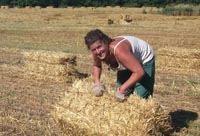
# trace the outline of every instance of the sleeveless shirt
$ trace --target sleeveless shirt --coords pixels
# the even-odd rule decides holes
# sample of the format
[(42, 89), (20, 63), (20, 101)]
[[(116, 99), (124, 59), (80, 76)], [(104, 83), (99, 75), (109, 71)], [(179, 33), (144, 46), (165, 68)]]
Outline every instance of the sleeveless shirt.
[[(115, 56), (116, 49), (120, 44), (121, 43), (126, 40), (130, 43), (132, 50), (132, 52), (135, 58), (138, 60), (140, 64), (143, 64), (151, 60), (154, 56), (153, 48), (145, 41), (139, 38), (132, 36), (119, 36), (114, 38), (124, 38), (116, 44), (114, 48), (114, 54)], [(124, 70), (127, 68), (124, 66), (117, 60), (118, 64), (117, 70)]]

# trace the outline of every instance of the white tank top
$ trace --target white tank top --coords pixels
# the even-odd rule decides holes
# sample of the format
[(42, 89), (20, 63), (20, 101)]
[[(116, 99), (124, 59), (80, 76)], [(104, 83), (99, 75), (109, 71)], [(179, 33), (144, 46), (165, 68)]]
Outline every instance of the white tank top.
[[(114, 48), (114, 54), (115, 56), (116, 49), (120, 44), (121, 43), (126, 40), (128, 40), (128, 41), (131, 45), (133, 54), (135, 57), (139, 62), (139, 63), (143, 64), (149, 61), (154, 57), (154, 53), (152, 47), (145, 41), (136, 37), (132, 36), (119, 36), (115, 38), (119, 38), (121, 37), (125, 39), (123, 39), (116, 44)], [(126, 69), (117, 59), (118, 64), (118, 68), (116, 69), (120, 70), (124, 70)]]

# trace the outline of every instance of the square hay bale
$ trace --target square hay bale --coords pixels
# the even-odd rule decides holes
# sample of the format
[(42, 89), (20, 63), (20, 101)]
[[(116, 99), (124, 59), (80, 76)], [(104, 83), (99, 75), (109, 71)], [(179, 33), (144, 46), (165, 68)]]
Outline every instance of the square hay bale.
[(25, 60), (40, 62), (44, 63), (55, 64), (60, 64), (60, 59), (63, 58), (69, 58), (75, 55), (73, 55), (73, 54), (61, 52), (56, 51), (52, 51), (38, 50), (24, 50), (20, 52), (23, 54)]
[(165, 71), (173, 73), (181, 74), (190, 73), (200, 73), (200, 53), (200, 49), (192, 49), (176, 47), (168, 47), (166, 48), (161, 48), (158, 50), (156, 55), (157, 57), (156, 63), (158, 72), (159, 71)]
[(79, 73), (77, 68), (77, 59), (84, 59), (89, 57), (79, 54), (74, 55), (74, 54), (67, 53), (55, 51), (35, 50), (25, 50), (13, 48), (0, 48), (0, 66), (4, 68), (9, 72), (10, 70), (10, 72), (22, 75), (23, 78), (30, 78), (34, 80), (48, 81), (59, 82), (64, 82), (71, 83), (77, 78), (84, 76)]
[(23, 68), (26, 74), (27, 75), (31, 75), (34, 79), (39, 80), (51, 80), (59, 82), (71, 82), (76, 78), (78, 77), (78, 71), (76, 67), (76, 56), (72, 54), (66, 54), (68, 53), (50, 51), (36, 50), (25, 50), (21, 52), (23, 54), (24, 60), (24, 66)]
[(90, 77), (83, 80), (76, 80), (73, 84), (71, 89), (66, 91), (65, 95), (63, 98), (55, 107), (56, 110), (52, 113), (57, 122), (60, 126), (66, 135), (71, 135), (75, 136), (84, 135), (110, 136), (117, 135), (135, 135), (139, 136), (152, 135), (156, 136), (168, 134), (172, 130), (171, 123), (171, 118), (167, 112), (152, 98), (145, 100), (138, 97), (132, 94), (125, 103), (120, 103), (115, 100), (113, 96), (114, 92), (112, 90), (111, 84), (113, 80), (109, 80), (109, 78), (104, 75), (102, 75), (108, 91), (109, 92), (101, 97), (95, 97), (92, 92), (92, 87), (93, 85), (92, 78)]

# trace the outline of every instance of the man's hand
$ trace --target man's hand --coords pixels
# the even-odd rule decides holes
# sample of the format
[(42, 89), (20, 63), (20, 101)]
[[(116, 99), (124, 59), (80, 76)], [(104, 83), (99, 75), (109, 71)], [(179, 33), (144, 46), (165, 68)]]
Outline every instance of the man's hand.
[(100, 82), (100, 83), (95, 84), (93, 90), (94, 95), (98, 97), (102, 96), (104, 94), (102, 93), (106, 91), (106, 88), (104, 84)]
[(115, 99), (120, 102), (124, 102), (126, 99), (125, 94), (121, 93), (119, 89), (119, 88), (115, 91), (114, 95)]

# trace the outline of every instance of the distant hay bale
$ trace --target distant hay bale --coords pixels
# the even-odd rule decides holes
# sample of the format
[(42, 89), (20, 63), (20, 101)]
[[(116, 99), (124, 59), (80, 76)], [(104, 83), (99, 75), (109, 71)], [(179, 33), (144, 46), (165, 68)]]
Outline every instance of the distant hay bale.
[(119, 24), (127, 25), (131, 23), (132, 21), (132, 17), (131, 19), (130, 15), (125, 14), (121, 14), (120, 18), (118, 22), (119, 22)]
[(35, 6), (35, 9), (41, 9), (43, 7), (39, 6)]
[(82, 6), (80, 7), (78, 8), (80, 9), (86, 9), (86, 7)]
[(122, 19), (118, 21), (119, 24), (124, 25), (129, 25), (129, 23), (124, 20), (123, 21)]
[(9, 6), (1, 6), (1, 9), (9, 9)]
[(21, 52), (24, 57), (24, 71), (28, 74), (32, 75), (34, 78), (39, 80), (43, 79), (45, 80), (50, 79), (55, 81), (59, 81), (64, 82), (62, 81), (71, 82), (78, 77), (78, 72), (76, 68), (76, 56), (71, 54), (67, 54), (62, 52), (58, 52), (37, 50), (38, 51), (33, 50), (29, 50), (27, 51), (23, 51)]
[(116, 135), (123, 136), (131, 135), (140, 136), (154, 135), (155, 136), (169, 134), (172, 129), (171, 124), (171, 118), (167, 112), (152, 98), (145, 100), (138, 97), (132, 94), (125, 103), (120, 103), (115, 100), (113, 96), (113, 90), (111, 84), (112, 80), (104, 75), (102, 75), (106, 84), (108, 92), (107, 94), (101, 97), (95, 97), (92, 93), (92, 89), (93, 83), (91, 77), (83, 80), (77, 80), (73, 83), (72, 88), (66, 91), (65, 95), (58, 105), (55, 106), (56, 110), (52, 113), (54, 117), (59, 124), (61, 128), (66, 135), (71, 135), (76, 136), (83, 135), (92, 136), (90, 135), (103, 136), (112, 136)]
[(120, 9), (122, 7), (118, 6), (113, 7), (115, 8), (119, 8)]
[(132, 17), (131, 19), (130, 15), (125, 14), (121, 14), (121, 20), (123, 20), (129, 23), (132, 22)]
[(110, 19), (108, 19), (108, 23), (109, 25), (114, 23), (114, 20)]
[(196, 49), (192, 49), (176, 47), (169, 47), (165, 48), (160, 48), (157, 52), (157, 70), (161, 70), (162, 71), (176, 73), (180, 74), (191, 73), (200, 73), (200, 50)]
[(74, 7), (68, 6), (67, 5), (67, 9), (74, 9)]
[(25, 9), (31, 9), (33, 7), (29, 6), (26, 6)]
[(116, 24), (129, 25), (133, 20), (130, 15), (124, 14), (119, 15), (121, 16), (115, 16), (117, 15), (113, 16), (112, 15), (108, 17), (110, 18), (107, 19), (107, 24), (110, 24), (108, 25), (112, 24)]
[(48, 6), (45, 8), (49, 9), (53, 9), (55, 7), (51, 6)]

